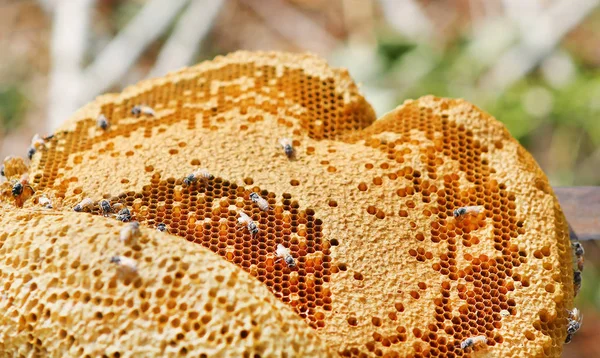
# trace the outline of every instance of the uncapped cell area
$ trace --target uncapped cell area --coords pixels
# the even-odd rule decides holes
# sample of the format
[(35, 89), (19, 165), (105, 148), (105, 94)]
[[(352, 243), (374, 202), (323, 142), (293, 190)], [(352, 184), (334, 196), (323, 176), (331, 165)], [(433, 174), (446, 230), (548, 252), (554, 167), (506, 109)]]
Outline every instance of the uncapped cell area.
[[(314, 211), (310, 209), (302, 210), (290, 194), (284, 193), (278, 203), (274, 193), (262, 191), (257, 187), (244, 188), (218, 177), (204, 182), (198, 181), (186, 187), (179, 178), (163, 180), (156, 174), (141, 193), (125, 193), (109, 199), (111, 206), (121, 204), (132, 209), (132, 219), (151, 227), (165, 224), (168, 232), (204, 246), (228, 260), (243, 268), (268, 286), (275, 296), (292, 306), (300, 316), (306, 319), (313, 328), (323, 327), (325, 314), (331, 310), (331, 292), (322, 285), (329, 282), (332, 264), (329, 255), (330, 241), (322, 236), (322, 221), (314, 216)], [(274, 254), (279, 243), (287, 247), (296, 261), (296, 266), (290, 267)], [(247, 213), (259, 228), (258, 234), (252, 235), (245, 226), (238, 223), (239, 212)], [(248, 197), (253, 191), (268, 199), (273, 210), (263, 211)], [(104, 214), (96, 203), (89, 212), (98, 215)], [(252, 179), (246, 178), (245, 182), (251, 185)]]

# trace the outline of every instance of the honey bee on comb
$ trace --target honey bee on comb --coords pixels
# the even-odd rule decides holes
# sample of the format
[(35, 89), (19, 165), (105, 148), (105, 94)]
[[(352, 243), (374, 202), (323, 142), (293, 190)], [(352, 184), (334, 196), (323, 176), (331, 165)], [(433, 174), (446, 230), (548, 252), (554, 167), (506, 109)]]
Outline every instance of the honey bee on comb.
[(199, 180), (203, 180), (201, 181), (206, 182), (208, 180), (212, 179), (215, 177), (205, 168), (201, 168), (188, 175), (183, 179), (183, 183), (188, 186), (198, 181)]
[(479, 335), (481, 336), (478, 336), (470, 337), (461, 342), (461, 349), (465, 349), (473, 347), (478, 344), (484, 344), (487, 342), (487, 338), (484, 336)]
[(137, 105), (132, 108), (131, 113), (132, 114), (136, 116), (138, 116), (142, 114), (150, 116), (155, 116), (156, 114), (153, 108), (150, 107), (146, 105)]
[(119, 266), (121, 268), (127, 273), (137, 273), (138, 270), (137, 263), (135, 260), (128, 257), (122, 256), (114, 256), (110, 258), (110, 262), (115, 264)]
[(107, 200), (101, 200), (99, 203), (99, 207), (102, 212), (103, 216), (107, 216), (112, 212), (112, 208), (109, 201)]
[(107, 130), (109, 127), (109, 122), (106, 116), (102, 114), (101, 114), (97, 117), (96, 121), (98, 128), (102, 129), (103, 130)]
[(265, 199), (259, 196), (260, 195), (252, 191), (249, 196), (252, 201), (252, 202), (256, 203), (259, 208), (264, 211), (266, 211), (270, 209), (272, 209), (269, 205), (268, 201)]
[(87, 209), (88, 208), (92, 205), (93, 205), (93, 202), (91, 198), (84, 198), (84, 199), (74, 206), (73, 210), (76, 212), (80, 212)]
[(238, 222), (240, 225), (244, 225), (253, 236), (257, 234), (258, 234), (259, 230), (255, 222), (245, 213), (240, 211), (239, 215)]
[(126, 207), (121, 210), (120, 210), (116, 216), (116, 219), (122, 222), (129, 222), (131, 219), (131, 214), (130, 210)]
[(484, 212), (484, 207), (482, 206), (467, 206), (465, 207), (460, 207), (453, 211), (453, 216), (458, 219), (464, 217), (468, 215), (478, 215)]
[(296, 263), (293, 257), (290, 252), (290, 250), (281, 244), (278, 244), (276, 250), (276, 256), (284, 260), (288, 267), (295, 267)]
[(279, 140), (279, 144), (288, 158), (293, 158), (295, 154), (295, 151), (292, 142), (289, 138), (282, 138), (280, 139)]
[(580, 311), (576, 308), (572, 309), (574, 310), (568, 311), (569, 315), (567, 329), (567, 336), (565, 340), (566, 344), (570, 343), (574, 334), (580, 329), (582, 322), (582, 316)]

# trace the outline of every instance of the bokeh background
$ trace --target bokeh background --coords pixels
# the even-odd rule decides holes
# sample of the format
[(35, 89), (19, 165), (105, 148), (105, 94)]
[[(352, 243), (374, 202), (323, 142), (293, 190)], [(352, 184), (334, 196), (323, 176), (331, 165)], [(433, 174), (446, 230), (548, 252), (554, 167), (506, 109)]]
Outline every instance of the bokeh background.
[[(407, 99), (427, 94), (465, 98), (504, 122), (509, 130), (534, 156), (555, 186), (600, 185), (600, 0), (0, 0), (0, 158), (12, 154), (25, 155), (32, 135), (49, 133), (79, 107), (100, 94), (121, 89), (146, 77), (159, 76), (169, 71), (239, 49), (264, 50), (310, 51), (326, 57), (332, 65), (347, 67), (378, 114), (382, 115)], [(584, 313), (584, 325), (571, 344), (566, 347), (564, 357), (600, 357), (600, 250), (597, 242), (585, 242), (586, 264), (582, 291), (576, 302)]]

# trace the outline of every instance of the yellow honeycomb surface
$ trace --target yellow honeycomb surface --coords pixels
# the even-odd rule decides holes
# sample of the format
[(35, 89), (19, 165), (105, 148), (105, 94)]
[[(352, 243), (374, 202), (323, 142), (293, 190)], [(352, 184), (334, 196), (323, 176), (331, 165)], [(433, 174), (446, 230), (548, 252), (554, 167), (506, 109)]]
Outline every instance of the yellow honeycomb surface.
[[(573, 304), (573, 267), (567, 224), (547, 180), (532, 158), (495, 119), (465, 101), (428, 97), (406, 102), (378, 120), (345, 70), (329, 68), (322, 59), (304, 54), (239, 52), (130, 87), (120, 94), (103, 96), (78, 111), (32, 159), (28, 180), (36, 192), (31, 198), (11, 196), (11, 180), (1, 188), (4, 197), (0, 281), (6, 296), (0, 307), (7, 315), (0, 331), (6, 352), (46, 351), (54, 355), (77, 355), (99, 346), (118, 347), (119, 331), (126, 330), (127, 343), (143, 339), (149, 329), (159, 333), (147, 344), (148, 354), (189, 353), (215, 349), (210, 355), (246, 353), (250, 356), (323, 356), (324, 345), (343, 356), (430, 357), (490, 356), (560, 356), (566, 335), (567, 311)], [(166, 314), (166, 306), (133, 315), (112, 304), (138, 288), (135, 280), (114, 290), (102, 291), (111, 281), (90, 279), (91, 287), (82, 279), (95, 270), (107, 270), (119, 240), (118, 229), (126, 225), (100, 210), (99, 201), (105, 199), (115, 208), (129, 208), (133, 220), (140, 222), (145, 241), (158, 242), (150, 255), (130, 247), (126, 257), (144, 254), (137, 276), (156, 277), (149, 298), (167, 290), (178, 278), (160, 276), (176, 245), (180, 262), (195, 262), (209, 281), (225, 268), (239, 277), (253, 277), (250, 302), (268, 302), (282, 328), (274, 328), (266, 318), (255, 326), (270, 333), (241, 343), (230, 325), (245, 317), (222, 310), (219, 323), (207, 322), (193, 338), (174, 339), (163, 332), (176, 318), (182, 325), (194, 303), (208, 298), (178, 295), (171, 300), (178, 309)], [(69, 295), (55, 302), (46, 327), (41, 318), (31, 324), (28, 311), (51, 299), (25, 294), (23, 275), (48, 280), (52, 273), (61, 278), (51, 282)], [(104, 329), (115, 328), (103, 341), (96, 341), (93, 317), (69, 315), (69, 310), (81, 304), (70, 290), (82, 292), (82, 284), (93, 305), (103, 305)], [(38, 264), (24, 254), (17, 259), (8, 254), (7, 241), (25, 237), (26, 250), (55, 247), (55, 255), (42, 260), (55, 271), (37, 271)], [(218, 297), (240, 295), (236, 288), (202, 281), (205, 286), (185, 288), (190, 291), (216, 289)], [(63, 262), (62, 252), (102, 237), (102, 244), (91, 245)], [(278, 244), (288, 248), (297, 265), (289, 266), (275, 254)], [(187, 185), (184, 178), (202, 167), (213, 176)], [(290, 138), (296, 153), (290, 160), (278, 143), (281, 138)], [(256, 236), (238, 222), (243, 212), (259, 227)], [(454, 209), (478, 205), (482, 212), (454, 218)], [(73, 207), (86, 197), (94, 203), (80, 213), (73, 213)], [(267, 200), (270, 208), (262, 210), (250, 197), (252, 192)], [(483, 335), (486, 341), (463, 349), (463, 340)], [(96, 126), (96, 117), (104, 114), (110, 123), (106, 131)], [(148, 105), (155, 114), (131, 114), (137, 105)], [(138, 293), (131, 300), (133, 307), (151, 303)], [(86, 276), (71, 263), (89, 261)], [(52, 210), (41, 207), (41, 198), (51, 199)], [(41, 231), (31, 221), (49, 220)], [(128, 356), (130, 350), (115, 350), (113, 356)], [(197, 310), (199, 318), (211, 311), (205, 307)], [(231, 322), (220, 336), (221, 322)], [(96, 293), (94, 281), (104, 284)], [(187, 278), (187, 268), (177, 270)], [(155, 229), (164, 224), (165, 234)], [(19, 222), (8, 230), (8, 222)]]

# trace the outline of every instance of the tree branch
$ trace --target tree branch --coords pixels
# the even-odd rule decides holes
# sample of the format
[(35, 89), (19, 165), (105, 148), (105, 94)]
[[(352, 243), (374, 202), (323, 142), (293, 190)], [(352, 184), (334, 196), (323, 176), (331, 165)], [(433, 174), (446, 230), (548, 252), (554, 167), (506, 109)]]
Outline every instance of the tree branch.
[(85, 52), (89, 21), (92, 6), (96, 0), (58, 0), (53, 5), (53, 26), (51, 38), (51, 52), (52, 66), (50, 75), (49, 94), (49, 110), (47, 126), (48, 131), (56, 128), (60, 123), (76, 110), (79, 105), (78, 96), (82, 83), (81, 78), (81, 65)]
[(600, 0), (563, 0), (555, 3), (540, 16), (531, 26), (529, 30), (522, 33), (522, 39), (520, 43), (506, 51), (503, 55), (499, 57), (496, 63), (482, 79), (482, 87), (501, 92), (524, 76), (540, 62), (543, 58), (549, 54), (562, 38), (599, 4)]
[(206, 36), (210, 29), (214, 20), (223, 4), (223, 0), (193, 0), (178, 22), (173, 32), (161, 50), (154, 67), (150, 72), (151, 77), (161, 76), (170, 71), (190, 64), (198, 50), (204, 37)]
[(136, 61), (148, 44), (156, 40), (168, 27), (175, 17), (188, 2), (188, 0), (150, 0), (128, 25), (111, 41), (91, 65), (85, 70), (83, 84), (79, 98), (79, 105), (92, 99), (97, 95), (107, 90), (114, 82), (125, 74)]

